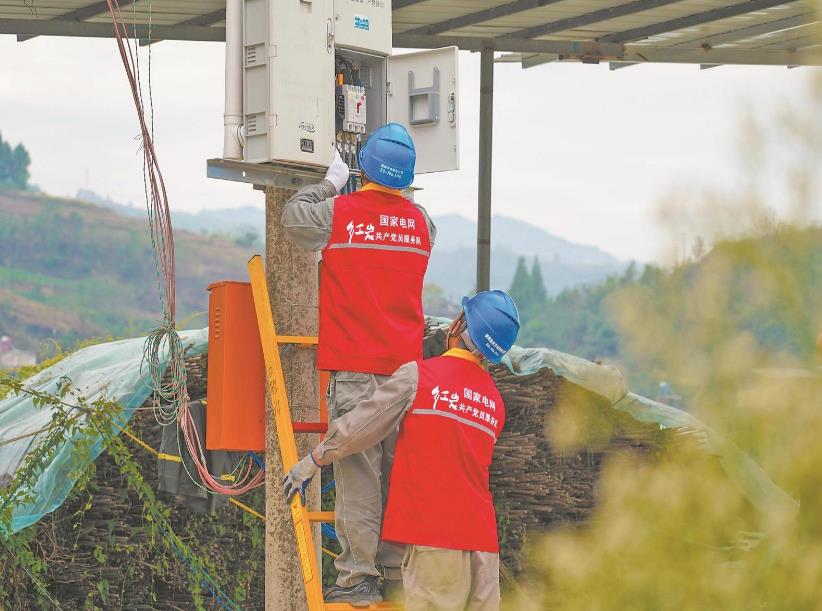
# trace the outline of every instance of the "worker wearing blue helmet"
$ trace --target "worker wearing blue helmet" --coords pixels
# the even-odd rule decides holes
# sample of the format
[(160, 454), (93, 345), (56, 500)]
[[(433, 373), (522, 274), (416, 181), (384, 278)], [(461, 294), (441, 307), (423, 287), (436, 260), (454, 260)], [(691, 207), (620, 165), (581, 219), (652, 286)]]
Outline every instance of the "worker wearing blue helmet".
[(381, 536), (383, 542), (406, 545), (402, 569), (405, 611), (498, 611), (500, 604), (499, 573), (499, 545), (494, 506), (489, 486), (489, 470), (495, 445), (505, 423), (505, 404), (483, 362), (498, 363), (514, 343), (520, 326), (519, 315), (513, 300), (503, 291), (486, 291), (462, 300), (463, 312), (449, 325), (447, 350), (442, 356), (410, 362), (397, 369), (374, 393), (342, 417), (331, 423), (325, 440), (290, 470), (283, 481), (286, 500), (303, 492), (320, 467), (382, 442), (399, 428)]
[[(422, 358), (423, 320), (422, 289), (436, 230), (425, 209), (403, 197), (402, 190), (413, 182), (416, 153), (413, 141), (403, 125), (391, 123), (374, 130), (357, 156), (362, 173), (362, 187), (354, 193), (338, 195), (350, 179), (350, 171), (337, 152), (322, 182), (303, 188), (287, 202), (281, 219), (291, 238), (304, 248), (322, 253), (319, 304), (318, 368), (331, 372), (327, 398), (331, 422), (351, 411), (361, 401), (366, 399), (404, 363)], [(380, 579), (400, 580), (401, 546), (380, 543), (383, 508), (388, 488), (388, 478), (398, 430), (359, 452), (334, 461), (336, 488), (336, 530), (342, 551), (335, 563), (338, 573), (337, 583), (325, 595), (326, 602), (368, 604), (381, 601)]]
[(389, 123), (374, 132), (360, 151), (358, 156), (360, 167), (366, 178), (366, 182), (371, 181), (393, 189), (404, 189), (411, 185), (414, 177), (414, 170), (416, 158), (416, 151), (412, 140), (406, 129), (402, 125), (395, 123)]

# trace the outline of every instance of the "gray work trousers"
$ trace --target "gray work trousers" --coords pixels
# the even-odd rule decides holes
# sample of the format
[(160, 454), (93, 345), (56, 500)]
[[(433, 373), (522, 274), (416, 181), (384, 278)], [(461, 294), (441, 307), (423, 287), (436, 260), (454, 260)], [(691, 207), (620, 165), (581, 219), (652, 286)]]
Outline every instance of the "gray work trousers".
[[(335, 528), (342, 551), (334, 563), (339, 574), (336, 584), (342, 587), (349, 587), (363, 581), (366, 577), (383, 575), (388, 579), (401, 579), (400, 567), (404, 552), (404, 547), (380, 541), (383, 512), (387, 498), (389, 478), (398, 432), (398, 428), (382, 442), (360, 453), (348, 456), (332, 464), (336, 485)], [(327, 395), (328, 416), (333, 420), (352, 410), (361, 401), (370, 397), (389, 376), (337, 371), (331, 374)]]
[(499, 557), (497, 553), (474, 551), (463, 551), (424, 546), (408, 545), (402, 565), (404, 596), (404, 607), (406, 611), (496, 611), (500, 610)]

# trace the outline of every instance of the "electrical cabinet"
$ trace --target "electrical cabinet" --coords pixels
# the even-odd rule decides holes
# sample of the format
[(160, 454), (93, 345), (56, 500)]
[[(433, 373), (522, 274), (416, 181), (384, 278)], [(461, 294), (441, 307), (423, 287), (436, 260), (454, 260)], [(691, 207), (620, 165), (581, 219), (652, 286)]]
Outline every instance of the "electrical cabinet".
[(394, 55), (388, 58), (388, 71), (389, 75), (387, 119), (401, 123), (407, 127), (414, 140), (417, 151), (416, 174), (459, 169), (458, 128), (458, 47), (447, 47), (438, 49)]
[(374, 53), (385, 56), (391, 55), (392, 48), (391, 0), (334, 0), (334, 33), (335, 43), (337, 47)]
[(391, 0), (244, 0), (243, 53), (244, 161), (256, 163), (276, 163), (323, 167), (329, 164), (336, 148), (350, 168), (357, 170), (357, 155), (371, 131), (390, 120), (407, 126), (417, 146), (417, 174), (459, 168), (458, 129), (458, 51), (456, 47), (391, 56)]
[(334, 65), (332, 0), (245, 0), (243, 15), (244, 62), (243, 79), (244, 134), (244, 161), (261, 163), (276, 161), (302, 164), (327, 165), (334, 142), (334, 118), (329, 109)]
[(206, 415), (206, 448), (210, 450), (242, 450), (261, 451), (265, 449), (265, 372), (263, 355), (250, 283), (227, 281), (220, 281), (209, 286), (208, 393)]

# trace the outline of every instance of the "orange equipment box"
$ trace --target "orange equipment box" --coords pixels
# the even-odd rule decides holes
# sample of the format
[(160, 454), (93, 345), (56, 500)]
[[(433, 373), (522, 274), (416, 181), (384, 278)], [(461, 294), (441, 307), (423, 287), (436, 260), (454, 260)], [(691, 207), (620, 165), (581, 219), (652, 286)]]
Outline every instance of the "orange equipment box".
[(264, 451), (265, 447), (265, 394), (266, 388), (264, 362), (251, 285), (245, 282), (221, 281), (208, 286), (209, 295), (208, 386), (206, 433), (206, 448), (212, 450)]

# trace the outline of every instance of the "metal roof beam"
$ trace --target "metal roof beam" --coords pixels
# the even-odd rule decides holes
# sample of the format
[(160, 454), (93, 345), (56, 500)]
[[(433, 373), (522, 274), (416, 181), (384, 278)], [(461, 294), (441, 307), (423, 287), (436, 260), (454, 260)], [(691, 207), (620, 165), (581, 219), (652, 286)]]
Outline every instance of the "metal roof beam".
[(464, 50), (477, 51), (488, 49), (504, 52), (542, 53), (559, 55), (561, 59), (587, 58), (591, 57), (599, 59), (606, 58), (620, 58), (624, 52), (624, 48), (622, 44), (588, 42), (556, 41), (510, 38), (505, 39), (462, 36), (433, 36), (406, 34), (402, 33), (394, 35), (393, 41), (394, 47), (419, 48), (437, 48), (451, 45), (455, 45)]
[(637, 13), (682, 1), (683, 0), (635, 0), (626, 4), (611, 7), (563, 19), (533, 27), (516, 31), (510, 36), (525, 38), (533, 38), (567, 30)]
[(546, 54), (539, 54), (535, 55), (532, 55), (528, 57), (524, 57), (521, 64), (523, 69), (534, 67), (548, 63), (558, 61), (559, 57), (558, 55)]
[(727, 43), (803, 26), (817, 22), (817, 16), (812, 12), (791, 17), (745, 27), (706, 37), (699, 38), (681, 42), (673, 46), (715, 47)]
[(637, 62), (609, 62), (609, 70), (614, 71), (630, 67), (637, 65)]
[[(17, 19), (0, 19), (0, 34), (36, 35), (112, 38), (114, 35), (114, 29), (111, 23), (99, 22)], [(161, 25), (151, 25), (152, 36), (169, 40), (210, 41), (225, 41), (225, 28), (201, 26)], [(128, 33), (133, 36), (136, 29), (136, 38), (148, 38), (148, 24), (128, 24)]]
[(681, 63), (688, 64), (769, 65), (785, 66), (802, 65), (809, 65), (818, 66), (822, 65), (822, 52), (807, 52), (764, 48), (760, 49), (745, 49), (723, 48), (709, 50), (701, 49), (689, 49), (670, 47), (627, 46), (624, 61), (643, 63), (653, 62), (660, 63)]
[[(76, 21), (80, 22), (108, 12), (108, 3), (104, 0), (81, 7), (60, 15), (52, 19), (52, 21)], [(22, 42), (36, 37), (37, 33), (33, 35), (17, 35), (17, 41)], [(137, 1), (135, 0), (120, 0), (119, 4), (121, 8), (128, 6)]]
[(791, 38), (767, 43), (757, 48), (761, 49), (789, 49), (798, 50), (814, 46), (820, 44), (820, 38), (815, 34), (805, 34), (807, 35), (798, 36)]
[(469, 13), (461, 16), (437, 22), (427, 26), (423, 26), (406, 31), (405, 34), (415, 34), (434, 35), (454, 30), (533, 9), (556, 3), (563, 0), (519, 0), (487, 9)]
[[(83, 21), (108, 12), (108, 3), (103, 0), (85, 6), (60, 15), (52, 20), (73, 21)], [(137, 0), (119, 0), (118, 3), (121, 9), (134, 3)]]
[(399, 9), (426, 1), (427, 0), (392, 0), (392, 10), (399, 10)]
[(658, 23), (631, 29), (621, 32), (613, 33), (597, 39), (602, 42), (613, 42), (622, 43), (639, 40), (653, 36), (723, 19), (773, 7), (792, 3), (798, 0), (748, 0), (741, 3), (681, 17)]
[[(190, 25), (197, 26), (208, 26), (226, 20), (226, 9), (221, 9), (207, 14), (197, 16), (187, 20), (180, 22), (174, 25), (181, 26), (186, 26)], [(146, 39), (140, 39), (140, 46), (145, 46), (156, 43), (161, 41), (163, 39), (157, 38)], [(151, 33), (153, 36), (153, 29)]]

